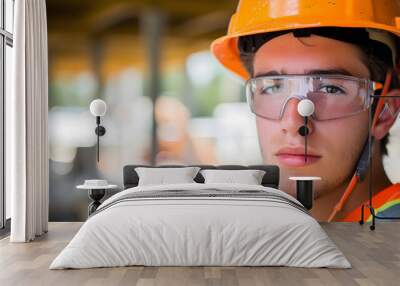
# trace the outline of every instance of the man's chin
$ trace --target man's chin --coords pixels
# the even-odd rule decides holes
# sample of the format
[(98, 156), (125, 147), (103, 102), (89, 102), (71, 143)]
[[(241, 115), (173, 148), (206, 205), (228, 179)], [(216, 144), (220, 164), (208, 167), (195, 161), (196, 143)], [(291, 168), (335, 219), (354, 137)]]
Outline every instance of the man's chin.
[[(280, 164), (277, 160), (265, 160), (266, 164), (273, 165), (277, 165), (280, 170), (280, 182), (279, 189), (296, 198), (296, 182), (288, 179), (291, 177), (304, 177), (302, 176), (311, 177), (323, 177), (320, 171), (326, 169), (321, 167), (321, 161), (315, 164), (305, 165), (307, 166), (293, 167), (294, 166), (289, 167), (285, 165)], [(318, 187), (322, 182), (315, 182), (314, 187), (315, 190), (318, 189), (318, 196), (321, 192)]]

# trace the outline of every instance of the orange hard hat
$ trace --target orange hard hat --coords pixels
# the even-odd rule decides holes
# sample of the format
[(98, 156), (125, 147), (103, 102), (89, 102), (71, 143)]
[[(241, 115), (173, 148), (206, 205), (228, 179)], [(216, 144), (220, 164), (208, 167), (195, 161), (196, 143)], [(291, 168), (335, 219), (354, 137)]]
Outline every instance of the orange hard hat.
[(219, 61), (227, 68), (245, 79), (249, 78), (249, 74), (241, 62), (238, 47), (238, 38), (241, 36), (280, 31), (309, 28), (326, 27), (361, 28), (365, 28), (374, 31), (385, 31), (400, 37), (400, 0), (240, 0), (236, 12), (231, 18), (227, 35), (217, 39), (211, 44), (211, 51)]

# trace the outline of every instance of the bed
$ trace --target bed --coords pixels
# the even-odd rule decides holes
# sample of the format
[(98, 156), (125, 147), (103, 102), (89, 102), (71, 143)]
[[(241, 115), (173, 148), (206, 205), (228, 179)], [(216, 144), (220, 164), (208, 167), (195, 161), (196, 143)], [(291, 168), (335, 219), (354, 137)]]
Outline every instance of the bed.
[[(272, 266), (350, 268), (349, 262), (300, 202), (278, 189), (279, 181), (279, 167), (259, 165), (253, 166), (239, 166), (235, 165), (217, 166), (199, 165), (199, 169), (243, 170), (256, 169), (266, 171), (260, 185), (205, 183), (200, 171), (196, 176), (193, 183), (138, 186), (139, 178), (136, 169), (140, 165), (129, 165), (124, 167), (124, 190), (107, 199), (84, 224), (72, 240), (52, 262), (50, 269), (113, 267), (138, 265), (151, 266)], [(183, 166), (161, 166), (158, 168), (173, 167), (179, 168)]]

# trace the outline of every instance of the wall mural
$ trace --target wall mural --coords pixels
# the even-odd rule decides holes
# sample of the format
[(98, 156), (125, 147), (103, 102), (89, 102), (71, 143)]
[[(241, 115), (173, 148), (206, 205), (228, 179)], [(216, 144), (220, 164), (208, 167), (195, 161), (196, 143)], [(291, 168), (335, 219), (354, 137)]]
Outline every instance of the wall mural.
[[(381, 85), (359, 79), (380, 68), (373, 63), (366, 67), (357, 55), (359, 51), (355, 45), (349, 46), (344, 38), (337, 42), (326, 35), (311, 37), (292, 34), (278, 35), (257, 41), (257, 56), (246, 50), (246, 39), (238, 44), (244, 66), (237, 74), (241, 74), (246, 69), (256, 78), (248, 82), (226, 69), (220, 55), (209, 51), (210, 44), (217, 36), (212, 33), (224, 34), (231, 13), (227, 8), (216, 17), (215, 30), (202, 33), (199, 24), (196, 40), (186, 30), (173, 21), (167, 22), (175, 28), (168, 32), (161, 29), (163, 18), (156, 13), (153, 18), (146, 14), (145, 20), (133, 18), (126, 22), (116, 21), (85, 38), (81, 46), (66, 47), (57, 41), (57, 31), (61, 30), (55, 15), (49, 14), (50, 88), (49, 108), (50, 152), (50, 221), (83, 220), (87, 218), (87, 192), (75, 188), (87, 179), (101, 178), (122, 187), (122, 167), (127, 164), (274, 164), (280, 167), (280, 188), (295, 197), (296, 183), (288, 178), (295, 176), (314, 176), (322, 179), (315, 182), (315, 204), (311, 214), (321, 220), (329, 220), (335, 206), (342, 220), (355, 220), (360, 214), (350, 212), (368, 198), (368, 179), (360, 182), (354, 192), (351, 184), (357, 165), (364, 178), (369, 172), (362, 172), (368, 161), (368, 110), (367, 95), (381, 88), (385, 80), (385, 72), (373, 79)], [(373, 188), (380, 191), (400, 181), (400, 123), (397, 119), (398, 101), (384, 105), (374, 136), (380, 140), (375, 145), (373, 159)], [(97, 162), (97, 138), (94, 132), (97, 123), (89, 110), (90, 101), (100, 97), (107, 105), (107, 112), (101, 122), (107, 131), (101, 138), (101, 160)], [(311, 100), (312, 110), (301, 115), (299, 101)], [(352, 193), (344, 207), (337, 205), (346, 189)], [(137, 31), (127, 27), (144, 25), (147, 35), (139, 38)], [(383, 197), (377, 206), (385, 210), (387, 200)], [(162, 43), (162, 49), (151, 49), (152, 45)], [(159, 81), (154, 87), (154, 73)], [(344, 102), (342, 94), (350, 95)], [(107, 197), (117, 190), (109, 190)], [(389, 136), (385, 134), (390, 126)]]

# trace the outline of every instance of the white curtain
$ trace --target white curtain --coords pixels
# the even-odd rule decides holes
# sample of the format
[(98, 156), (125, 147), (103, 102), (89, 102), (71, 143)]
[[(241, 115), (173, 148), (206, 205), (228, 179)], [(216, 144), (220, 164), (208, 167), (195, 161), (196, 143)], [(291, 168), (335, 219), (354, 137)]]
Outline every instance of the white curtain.
[(7, 168), (6, 179), (11, 190), (11, 231), (10, 242), (26, 242), (30, 241), (46, 232), (48, 228), (48, 185), (49, 177), (48, 154), (48, 65), (47, 42), (47, 28), (45, 0), (17, 0), (15, 4), (14, 41), (14, 49), (13, 91), (10, 98), (7, 98), (9, 107), (6, 111), (6, 160)]

